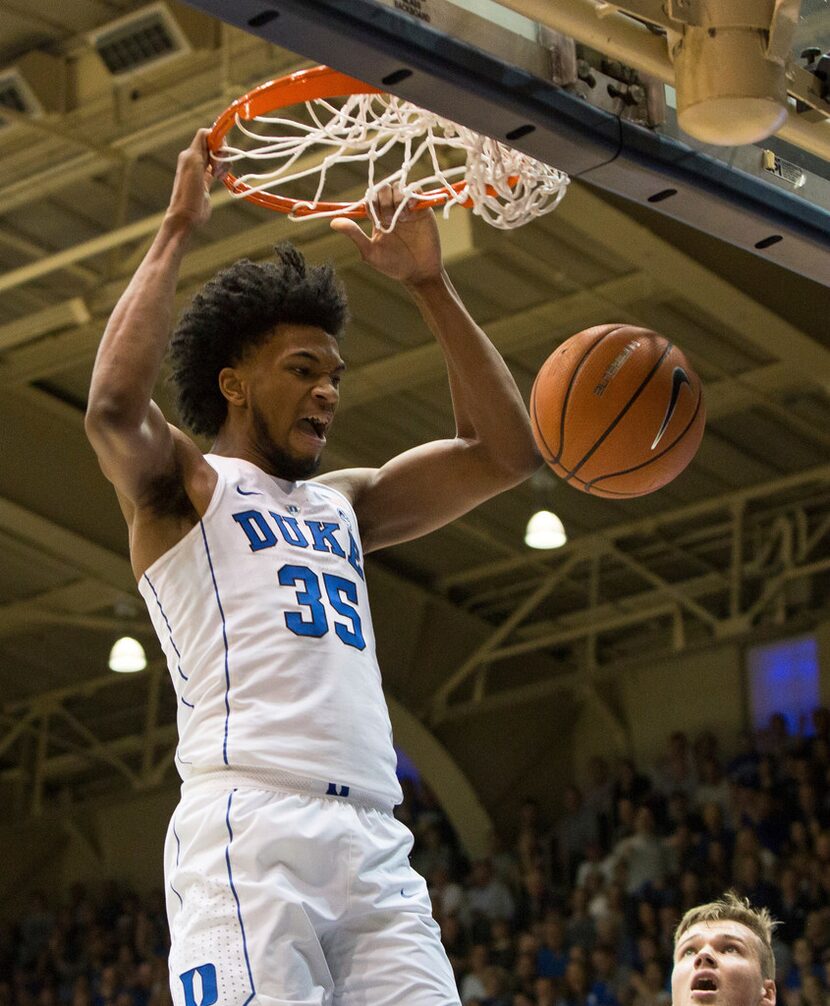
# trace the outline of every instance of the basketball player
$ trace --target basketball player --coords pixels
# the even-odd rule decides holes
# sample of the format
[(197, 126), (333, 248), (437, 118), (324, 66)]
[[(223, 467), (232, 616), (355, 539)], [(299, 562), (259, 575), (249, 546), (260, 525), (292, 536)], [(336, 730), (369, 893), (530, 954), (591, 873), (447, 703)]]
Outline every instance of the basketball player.
[[(311, 1004), (441, 1006), (459, 1003), (452, 972), (439, 940), (425, 883), (408, 865), (412, 836), (391, 814), (401, 796), (388, 716), (381, 688), (365, 584), (364, 553), (426, 534), (526, 478), (538, 465), (526, 410), (504, 361), (466, 312), (444, 271), (432, 212), (405, 212), (392, 233), (366, 235), (352, 220), (335, 220), (332, 228), (353, 240), (366, 263), (405, 286), (445, 353), (456, 424), (455, 436), (413, 448), (377, 469), (357, 468), (313, 478), (336, 412), (344, 367), (338, 340), (346, 315), (345, 298), (330, 268), (310, 268), (295, 248), (282, 246), (276, 266), (241, 261), (209, 281), (177, 325), (171, 352), (183, 419), (214, 442), (209, 455), (165, 419), (150, 397), (168, 344), (177, 274), (190, 235), (208, 219), (212, 170), (203, 129), (180, 156), (169, 209), (153, 244), (112, 314), (99, 349), (90, 389), (87, 430), (104, 472), (113, 484), (128, 526), (132, 566), (167, 658), (179, 703), (177, 765), (184, 782), (164, 852), (171, 937), (170, 980), (176, 1006)], [(391, 219), (397, 197), (388, 189), (377, 202), (382, 219)]]
[(748, 902), (729, 892), (720, 900), (690, 909), (683, 917), (676, 931), (674, 941), (674, 963), (672, 975), (672, 1006), (776, 1006), (775, 963), (771, 943), (774, 922), (767, 909), (753, 909)]

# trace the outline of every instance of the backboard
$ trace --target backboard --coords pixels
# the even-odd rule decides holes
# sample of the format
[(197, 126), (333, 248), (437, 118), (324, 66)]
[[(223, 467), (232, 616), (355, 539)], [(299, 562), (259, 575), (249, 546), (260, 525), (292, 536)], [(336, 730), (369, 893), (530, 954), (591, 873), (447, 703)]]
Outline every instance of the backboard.
[[(711, 146), (692, 139), (678, 127), (671, 64), (659, 27), (620, 11), (619, 7), (663, 9), (659, 3), (600, 4), (590, 0), (563, 0), (555, 5), (533, 0), (348, 0), (233, 0), (188, 0), (192, 5), (320, 63), (324, 63), (509, 144), (592, 185), (648, 206), (830, 287), (830, 104), (817, 79), (802, 52), (812, 47), (824, 53), (830, 50), (830, 4), (823, 0), (789, 0), (799, 16), (791, 41), (801, 85), (812, 88), (813, 103), (798, 113), (793, 99), (787, 121), (775, 137), (738, 147)], [(542, 25), (523, 11), (546, 18)]]

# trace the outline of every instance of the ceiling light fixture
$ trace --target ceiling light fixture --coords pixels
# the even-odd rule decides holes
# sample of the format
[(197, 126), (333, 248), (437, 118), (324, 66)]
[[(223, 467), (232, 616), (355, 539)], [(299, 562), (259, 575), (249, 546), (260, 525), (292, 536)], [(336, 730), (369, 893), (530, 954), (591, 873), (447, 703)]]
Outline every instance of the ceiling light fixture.
[(531, 516), (528, 522), (525, 534), (525, 545), (535, 549), (553, 549), (561, 547), (567, 542), (567, 535), (561, 520), (557, 515), (548, 510), (539, 510)]
[(112, 671), (120, 673), (134, 673), (145, 669), (147, 665), (146, 655), (143, 647), (139, 641), (131, 637), (126, 636), (118, 639), (111, 649), (109, 657), (109, 667)]

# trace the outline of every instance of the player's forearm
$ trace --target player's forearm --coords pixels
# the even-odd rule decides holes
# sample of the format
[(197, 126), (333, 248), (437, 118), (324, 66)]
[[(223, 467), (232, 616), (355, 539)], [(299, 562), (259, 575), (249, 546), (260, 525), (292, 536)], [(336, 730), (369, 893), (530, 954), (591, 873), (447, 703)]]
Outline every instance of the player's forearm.
[(88, 414), (91, 419), (136, 428), (144, 420), (167, 347), (172, 326), (175, 294), (179, 269), (192, 229), (188, 221), (168, 214), (144, 259), (117, 304), (106, 327), (96, 358), (90, 388)]
[(428, 325), (442, 347), (446, 361), (458, 436), (476, 442), (493, 455), (494, 460), (515, 475), (528, 476), (539, 466), (540, 461), (532, 435), (528, 414), (517, 385), (504, 360), (486, 335), (469, 314), (446, 274), (442, 272), (439, 277), (407, 287)]

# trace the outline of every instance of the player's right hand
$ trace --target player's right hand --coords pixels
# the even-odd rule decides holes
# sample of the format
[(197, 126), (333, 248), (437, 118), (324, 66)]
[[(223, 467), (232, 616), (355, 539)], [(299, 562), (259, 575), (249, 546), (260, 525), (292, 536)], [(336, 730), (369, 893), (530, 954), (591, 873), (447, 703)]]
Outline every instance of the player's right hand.
[(210, 187), (222, 172), (213, 166), (207, 141), (210, 130), (202, 127), (197, 132), (189, 146), (178, 155), (177, 169), (167, 215), (194, 227), (200, 226), (207, 222), (211, 214)]

